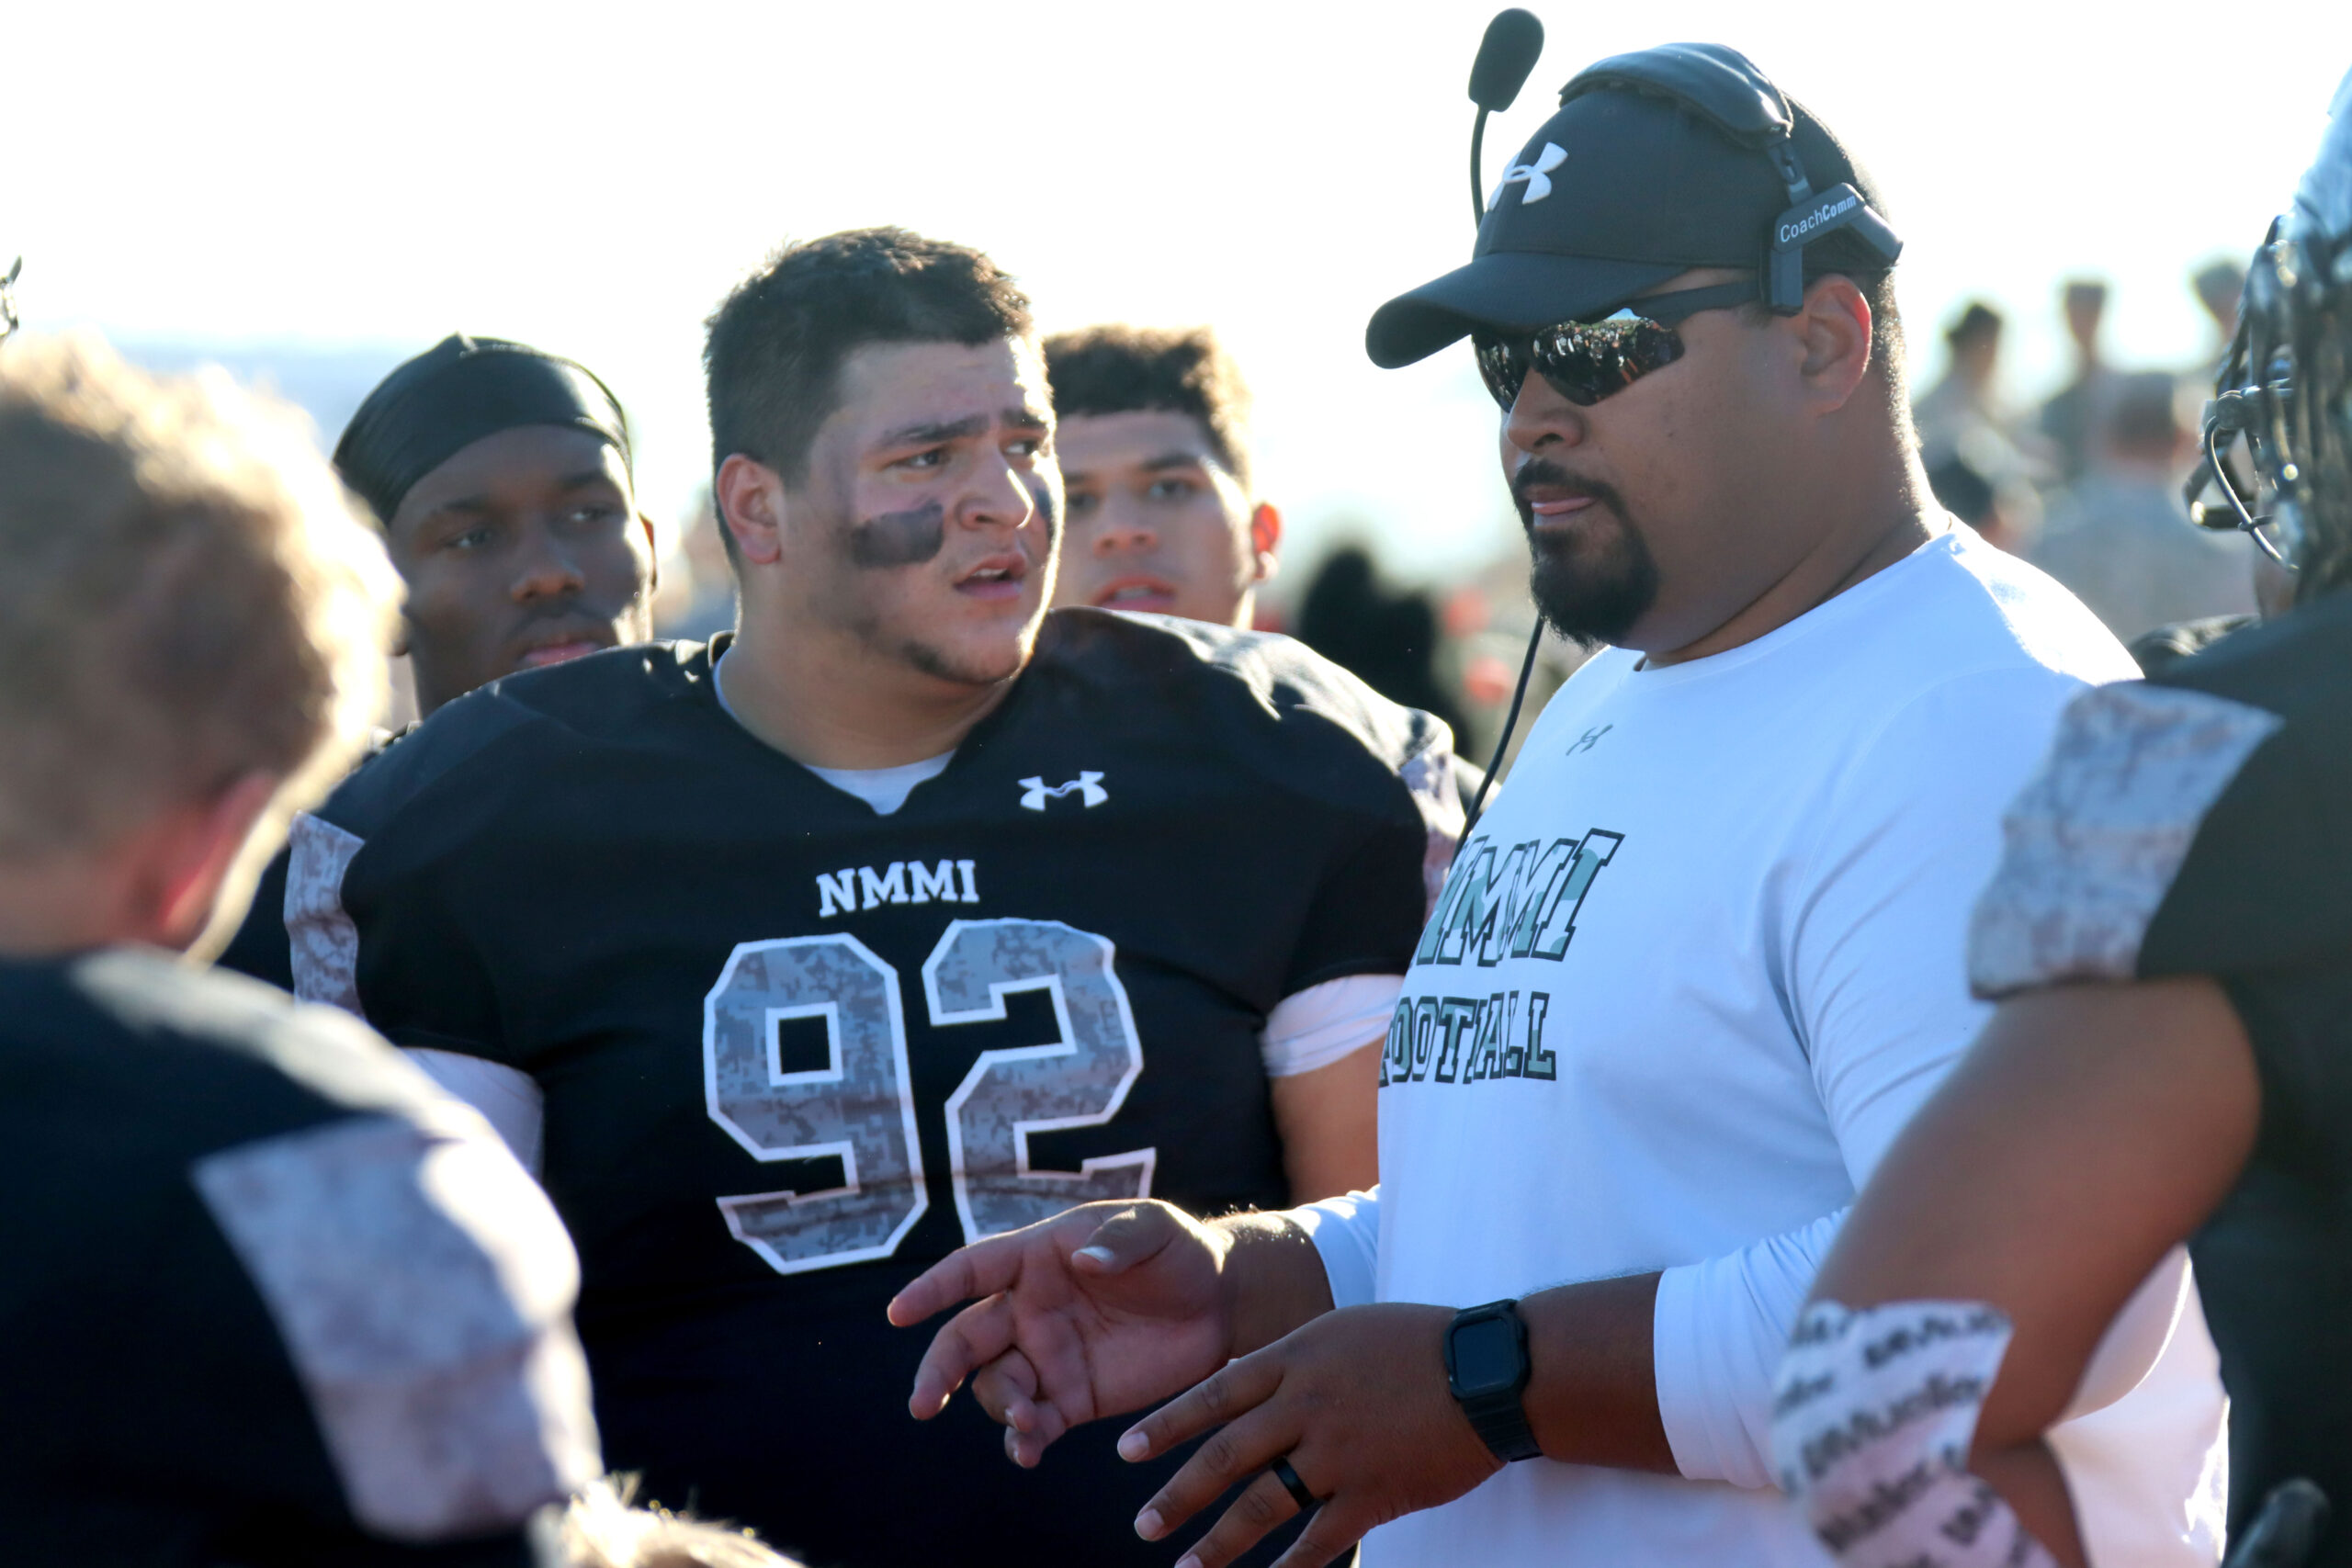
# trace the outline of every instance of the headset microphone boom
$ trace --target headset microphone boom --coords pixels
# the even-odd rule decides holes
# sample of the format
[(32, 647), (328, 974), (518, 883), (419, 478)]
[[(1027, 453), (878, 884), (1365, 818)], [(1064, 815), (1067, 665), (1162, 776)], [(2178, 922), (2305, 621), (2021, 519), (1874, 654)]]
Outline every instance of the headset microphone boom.
[[(1514, 7), (1499, 12), (1487, 25), (1469, 78), (1469, 96), (1478, 106), (1471, 140), (1470, 170), (1475, 225), (1482, 223), (1487, 206), (1482, 165), (1483, 134), (1489, 114), (1510, 108), (1543, 51), (1544, 29), (1540, 20), (1527, 10)], [(1466, 844), (1504, 761), (1542, 643), (1545, 623), (1538, 613), (1499, 739), (1470, 806), (1457, 846)]]
[(1539, 19), (1527, 10), (1514, 7), (1498, 13), (1488, 24), (1474, 63), (1469, 83), (1469, 96), (1478, 107), (1471, 141), (1470, 174), (1474, 208), (1474, 224), (1481, 220), (1487, 205), (1482, 167), (1483, 135), (1488, 114), (1509, 109), (1529, 76), (1543, 49), (1544, 28)]

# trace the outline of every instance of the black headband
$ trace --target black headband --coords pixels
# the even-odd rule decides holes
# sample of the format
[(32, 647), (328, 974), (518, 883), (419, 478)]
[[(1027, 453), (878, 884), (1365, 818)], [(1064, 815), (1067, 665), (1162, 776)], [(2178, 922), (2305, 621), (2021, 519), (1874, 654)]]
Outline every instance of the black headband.
[(628, 467), (631, 453), (625, 415), (616, 400), (601, 380), (578, 364), (505, 340), (453, 335), (401, 366), (373, 389), (352, 418), (334, 450), (334, 465), (345, 481), (388, 524), (409, 490), (423, 478), (473, 442), (506, 430), (531, 425), (555, 425), (582, 429), (613, 446)]

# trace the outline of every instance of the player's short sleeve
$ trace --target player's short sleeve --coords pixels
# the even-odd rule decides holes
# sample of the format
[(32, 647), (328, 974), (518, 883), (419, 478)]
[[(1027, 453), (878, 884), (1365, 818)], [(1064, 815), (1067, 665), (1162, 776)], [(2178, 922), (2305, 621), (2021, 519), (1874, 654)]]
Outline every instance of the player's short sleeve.
[(2242, 1023), (2262, 1083), (2266, 1135), (2302, 1147), (2324, 1147), (2352, 1095), (2352, 1069), (2340, 1050), (2341, 1021), (2352, 1000), (2352, 886), (2344, 802), (2352, 798), (2352, 765), (2337, 730), (2309, 723), (2300, 714), (2252, 751), (2205, 815), (2146, 931), (2137, 965), (2142, 977), (2202, 974), (2221, 981)]
[(2341, 964), (2352, 953), (2352, 840), (2345, 807), (2352, 796), (2352, 757), (2313, 727), (2290, 721), (2250, 751), (2204, 816), (2147, 930), (2137, 969), (2142, 977), (2193, 973), (2226, 976), (2299, 969), (2319, 962)]
[(512, 871), (495, 863), (495, 849), (513, 832), (514, 763), (498, 749), (528, 728), (528, 716), (487, 691), (460, 700), (368, 761), (315, 812), (300, 815), (291, 826), (276, 911), (285, 934), (289, 987), (299, 999), (333, 1005), (357, 1014), (395, 1044), (458, 1053), (514, 1066), (493, 963), (486, 949), (491, 932), (514, 926)]
[(499, 1003), (485, 960), (476, 946), (468, 903), (435, 858), (412, 852), (398, 815), (366, 836), (324, 813), (300, 813), (291, 824), (287, 848), (223, 964), (285, 987), (300, 1000), (333, 1006), (361, 1018), (393, 1043), (503, 1062), (506, 1057)]
[[(498, 918), (503, 907), (472, 887), (461, 863), (447, 856), (404, 856), (398, 842), (373, 842), (355, 853), (343, 885), (342, 918), (348, 919), (354, 1008), (391, 1042), (404, 1047), (446, 1051), (529, 1070), (506, 1026), (506, 1007), (485, 947), (481, 922)], [(320, 949), (341, 953), (339, 939), (320, 938)], [(305, 938), (295, 932), (298, 953)]]
[(436, 1107), (425, 1116), (359, 1115), (220, 1150), (197, 1161), (188, 1176), (263, 1302), (306, 1394), (351, 1516), (368, 1531), (390, 1540), (422, 1543), (480, 1537), (518, 1528), (537, 1510), (592, 1481), (601, 1470), (584, 1361), (570, 1322), (579, 1275), (570, 1242), (544, 1196), (486, 1131)]
[(2002, 860), (1974, 908), (1968, 938), (1971, 987), (1988, 998), (2067, 981), (2124, 980), (2182, 973), (2225, 973), (2312, 937), (2305, 912), (2310, 898), (2342, 935), (2349, 894), (2320, 869), (2342, 864), (2335, 857), (2296, 864), (2298, 828), (2317, 825), (2310, 767), (2273, 712), (2208, 693), (2146, 682), (2123, 682), (2086, 691), (2066, 708), (2047, 756), (2004, 817)]
[(1375, 762), (1376, 753), (1366, 753), (1366, 764), (1383, 766), (1391, 775), (1383, 788), (1373, 793), (1382, 805), (1367, 815), (1361, 832), (1328, 863), (1294, 949), (1283, 994), (1292, 997), (1314, 986), (1355, 974), (1405, 974), (1432, 902), (1432, 889), (1442, 886), (1461, 824), (1461, 810), (1453, 778), (1450, 739), (1441, 724), (1415, 712), (1412, 731), (1417, 743), (1406, 756)]

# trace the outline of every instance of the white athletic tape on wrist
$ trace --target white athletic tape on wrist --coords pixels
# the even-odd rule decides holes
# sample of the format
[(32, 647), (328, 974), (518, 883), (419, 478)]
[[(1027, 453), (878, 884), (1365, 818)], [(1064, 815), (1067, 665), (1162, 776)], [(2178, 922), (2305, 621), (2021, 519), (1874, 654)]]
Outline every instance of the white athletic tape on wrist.
[(1781, 1363), (1771, 1433), (1781, 1484), (1841, 1568), (2054, 1568), (2052, 1561), (1992, 1488), (1968, 1472), (1966, 1461), (1984, 1398), (1993, 1383), (2011, 1335), (2007, 1317), (1984, 1303), (1902, 1302), (1855, 1313), (1834, 1302), (1819, 1302), (1803, 1314)]

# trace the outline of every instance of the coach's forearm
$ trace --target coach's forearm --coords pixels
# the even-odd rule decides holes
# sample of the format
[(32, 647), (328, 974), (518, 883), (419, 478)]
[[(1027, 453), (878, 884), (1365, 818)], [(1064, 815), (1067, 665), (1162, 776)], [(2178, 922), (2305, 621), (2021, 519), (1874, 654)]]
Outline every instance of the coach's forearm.
[(1654, 1361), (1653, 1324), (1659, 1275), (1646, 1274), (1554, 1288), (1521, 1299), (1519, 1311), (1528, 1328), (1531, 1382), (1521, 1397), (1532, 1429), (1546, 1458), (1561, 1461), (1673, 1473), (1677, 1467), (1659, 1411)]
[(1279, 1213), (1250, 1213), (1216, 1220), (1210, 1227), (1227, 1245), (1221, 1267), (1230, 1335), (1228, 1356), (1241, 1357), (1277, 1340), (1308, 1320), (1332, 1310), (1334, 1300), (1320, 1253), (1306, 1231)]

